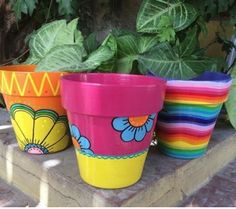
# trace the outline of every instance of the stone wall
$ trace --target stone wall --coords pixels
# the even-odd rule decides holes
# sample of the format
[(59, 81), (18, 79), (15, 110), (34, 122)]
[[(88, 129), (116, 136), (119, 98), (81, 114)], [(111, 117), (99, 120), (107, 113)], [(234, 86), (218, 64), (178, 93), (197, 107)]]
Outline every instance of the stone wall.
[(137, 13), (141, 2), (141, 0), (91, 0), (86, 3), (85, 7), (87, 7), (80, 13), (82, 25), (83, 26), (87, 27), (89, 31), (101, 31), (105, 32), (115, 28), (121, 28), (135, 30), (135, 25)]

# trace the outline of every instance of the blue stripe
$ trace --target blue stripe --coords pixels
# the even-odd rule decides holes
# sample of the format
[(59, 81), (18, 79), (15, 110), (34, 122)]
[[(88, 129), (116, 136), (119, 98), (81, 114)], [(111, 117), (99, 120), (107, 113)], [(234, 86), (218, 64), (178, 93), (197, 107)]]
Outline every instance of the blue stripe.
[(162, 111), (162, 112), (159, 113), (158, 120), (161, 121), (168, 123), (182, 123), (186, 122), (200, 124), (200, 125), (203, 124), (208, 125), (213, 123), (216, 122), (217, 117), (199, 117), (199, 116), (197, 117), (193, 116), (195, 117), (180, 115), (171, 115), (166, 113)]

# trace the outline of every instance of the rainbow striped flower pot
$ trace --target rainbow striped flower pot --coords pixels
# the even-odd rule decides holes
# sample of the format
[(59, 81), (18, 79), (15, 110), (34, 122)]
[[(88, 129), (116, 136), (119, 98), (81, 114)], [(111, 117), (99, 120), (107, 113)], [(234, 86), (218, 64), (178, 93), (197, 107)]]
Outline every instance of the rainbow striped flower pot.
[(36, 65), (13, 65), (0, 68), (0, 90), (3, 94), (6, 105), (9, 112), (11, 120), (18, 144), (21, 150), (31, 154), (45, 154), (57, 152), (66, 149), (70, 144), (70, 134), (65, 109), (61, 106), (60, 91), (60, 78), (63, 73), (55, 72), (48, 73), (44, 72), (34, 72)]
[(154, 129), (156, 124), (157, 114), (162, 108), (164, 97), (166, 82), (162, 80), (144, 76), (127, 75), (117, 74), (87, 73), (89, 74), (74, 74), (63, 76), (61, 84), (62, 103), (66, 109), (70, 125), (72, 140), (75, 148), (78, 161), (81, 178), (87, 183), (96, 187), (111, 189), (126, 187), (131, 185), (138, 181), (141, 177), (143, 168)]
[(203, 155), (206, 151), (213, 130), (219, 113), (223, 104), (227, 99), (231, 84), (231, 77), (225, 74), (212, 72), (206, 72), (194, 79), (185, 81), (183, 80), (171, 80), (167, 82), (167, 87), (165, 101), (163, 110), (159, 113), (157, 127), (158, 146), (160, 151), (165, 154), (174, 157), (188, 159), (197, 158)]

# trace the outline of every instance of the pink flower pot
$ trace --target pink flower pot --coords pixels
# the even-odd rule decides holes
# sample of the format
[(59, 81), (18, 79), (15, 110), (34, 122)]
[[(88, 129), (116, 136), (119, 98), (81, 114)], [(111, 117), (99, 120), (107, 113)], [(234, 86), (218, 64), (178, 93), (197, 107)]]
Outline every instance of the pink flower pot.
[(144, 163), (151, 140), (157, 117), (157, 113), (162, 109), (165, 91), (165, 81), (150, 77), (133, 75), (117, 74), (87, 73), (89, 74), (73, 74), (64, 76), (61, 83), (62, 103), (66, 110), (69, 119), (73, 143), (76, 149), (81, 177), (88, 183), (94, 186), (104, 188), (119, 188), (128, 186), (133, 184), (139, 180), (141, 176)]

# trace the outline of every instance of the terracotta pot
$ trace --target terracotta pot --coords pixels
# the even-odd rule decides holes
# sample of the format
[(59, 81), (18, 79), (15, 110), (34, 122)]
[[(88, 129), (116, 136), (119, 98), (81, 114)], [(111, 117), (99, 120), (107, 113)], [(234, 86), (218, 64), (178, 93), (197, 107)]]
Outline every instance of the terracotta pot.
[(39, 72), (34, 72), (35, 66), (33, 65), (13, 65), (0, 68), (0, 90), (3, 95), (8, 110), (10, 114), (11, 120), (20, 149), (31, 154), (45, 154), (57, 152), (66, 149), (70, 143), (70, 137), (66, 113), (60, 102), (60, 78), (63, 74), (58, 72), (53, 73)]
[(119, 188), (126, 187), (135, 183), (140, 179), (155, 125), (157, 117), (157, 113), (161, 110), (164, 98), (165, 86), (165, 81), (158, 79), (142, 76), (115, 74), (100, 74), (95, 73), (91, 74), (73, 74), (64, 76), (61, 83), (62, 85), (61, 92), (63, 105), (67, 111), (73, 142), (76, 152), (79, 165), (80, 175), (85, 182), (94, 186), (102, 188)]
[(223, 104), (227, 99), (231, 84), (231, 77), (225, 74), (212, 72), (206, 72), (196, 78), (191, 80), (171, 80), (167, 82), (167, 87), (165, 101), (163, 110), (159, 114), (159, 119), (157, 125), (158, 146), (160, 151), (167, 155), (178, 158), (185, 158), (189, 159), (193, 158), (197, 158), (201, 156), (205, 153), (214, 128), (219, 113)]

